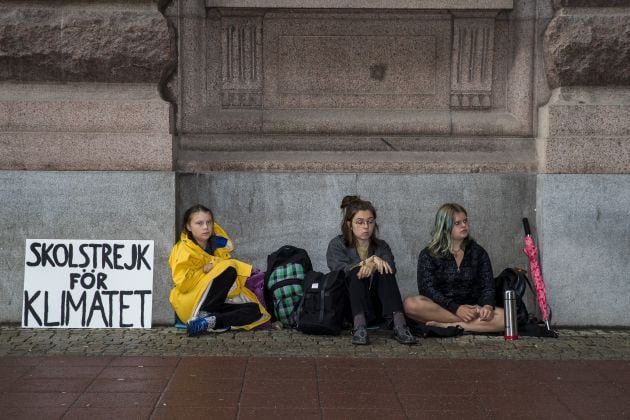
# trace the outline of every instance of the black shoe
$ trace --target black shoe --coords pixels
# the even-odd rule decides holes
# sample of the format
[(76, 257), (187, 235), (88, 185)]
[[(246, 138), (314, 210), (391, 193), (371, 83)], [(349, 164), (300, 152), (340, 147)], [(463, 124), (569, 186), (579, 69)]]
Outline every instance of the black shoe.
[(412, 345), (417, 343), (416, 339), (411, 333), (407, 325), (400, 327), (394, 327), (394, 337), (399, 343), (403, 344)]
[(354, 329), (353, 330), (351, 343), (355, 345), (365, 345), (369, 344), (369, 340), (366, 326), (360, 326)]

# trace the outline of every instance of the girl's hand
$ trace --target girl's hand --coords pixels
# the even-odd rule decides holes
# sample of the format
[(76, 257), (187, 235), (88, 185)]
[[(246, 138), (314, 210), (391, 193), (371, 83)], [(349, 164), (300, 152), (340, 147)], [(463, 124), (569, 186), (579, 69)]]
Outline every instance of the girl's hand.
[(375, 263), (378, 270), (380, 274), (392, 274), (393, 270), (389, 264), (384, 260), (379, 257), (375, 256), (373, 256), (373, 262)]
[(213, 267), (213, 262), (211, 261), (204, 265), (203, 269), (204, 273), (208, 273)]
[(484, 305), (483, 307), (479, 308), (479, 316), (482, 321), (490, 321), (493, 319), (494, 315), (494, 309), (489, 305)]
[(360, 279), (367, 278), (371, 276), (377, 268), (376, 264), (374, 262), (366, 260), (361, 266), (357, 274), (357, 278)]
[(460, 305), (456, 312), (456, 315), (465, 322), (469, 322), (479, 317), (478, 307), (475, 305)]

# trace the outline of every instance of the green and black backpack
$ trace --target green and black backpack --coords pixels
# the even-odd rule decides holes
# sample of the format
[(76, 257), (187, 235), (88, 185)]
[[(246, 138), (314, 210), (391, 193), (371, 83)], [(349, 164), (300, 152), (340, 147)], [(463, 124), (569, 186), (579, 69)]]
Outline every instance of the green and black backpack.
[(307, 252), (303, 249), (289, 245), (285, 245), (267, 257), (267, 269), (265, 275), (265, 300), (273, 320), (281, 322), (285, 328), (295, 328), (297, 321), (297, 311), (304, 294), (304, 282), (305, 274), (312, 271), (312, 264)]

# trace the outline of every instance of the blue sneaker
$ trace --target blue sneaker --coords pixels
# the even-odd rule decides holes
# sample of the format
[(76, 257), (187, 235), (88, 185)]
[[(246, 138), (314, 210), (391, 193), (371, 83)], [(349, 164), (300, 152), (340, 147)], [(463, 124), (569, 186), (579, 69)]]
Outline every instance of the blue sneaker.
[(187, 335), (190, 337), (195, 336), (201, 334), (209, 329), (209, 324), (206, 318), (196, 318), (188, 321), (187, 326)]

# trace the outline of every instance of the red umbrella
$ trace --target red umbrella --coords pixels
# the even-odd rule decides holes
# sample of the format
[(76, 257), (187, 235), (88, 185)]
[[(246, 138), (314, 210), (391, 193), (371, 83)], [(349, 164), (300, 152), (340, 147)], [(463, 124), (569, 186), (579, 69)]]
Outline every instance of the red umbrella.
[(536, 291), (538, 305), (540, 308), (543, 319), (548, 330), (550, 330), (550, 310), (547, 303), (546, 290), (538, 258), (538, 251), (531, 234), (529, 223), (527, 218), (523, 218), (523, 224), (525, 232), (524, 244), (524, 252), (529, 258), (530, 266), (530, 270)]

